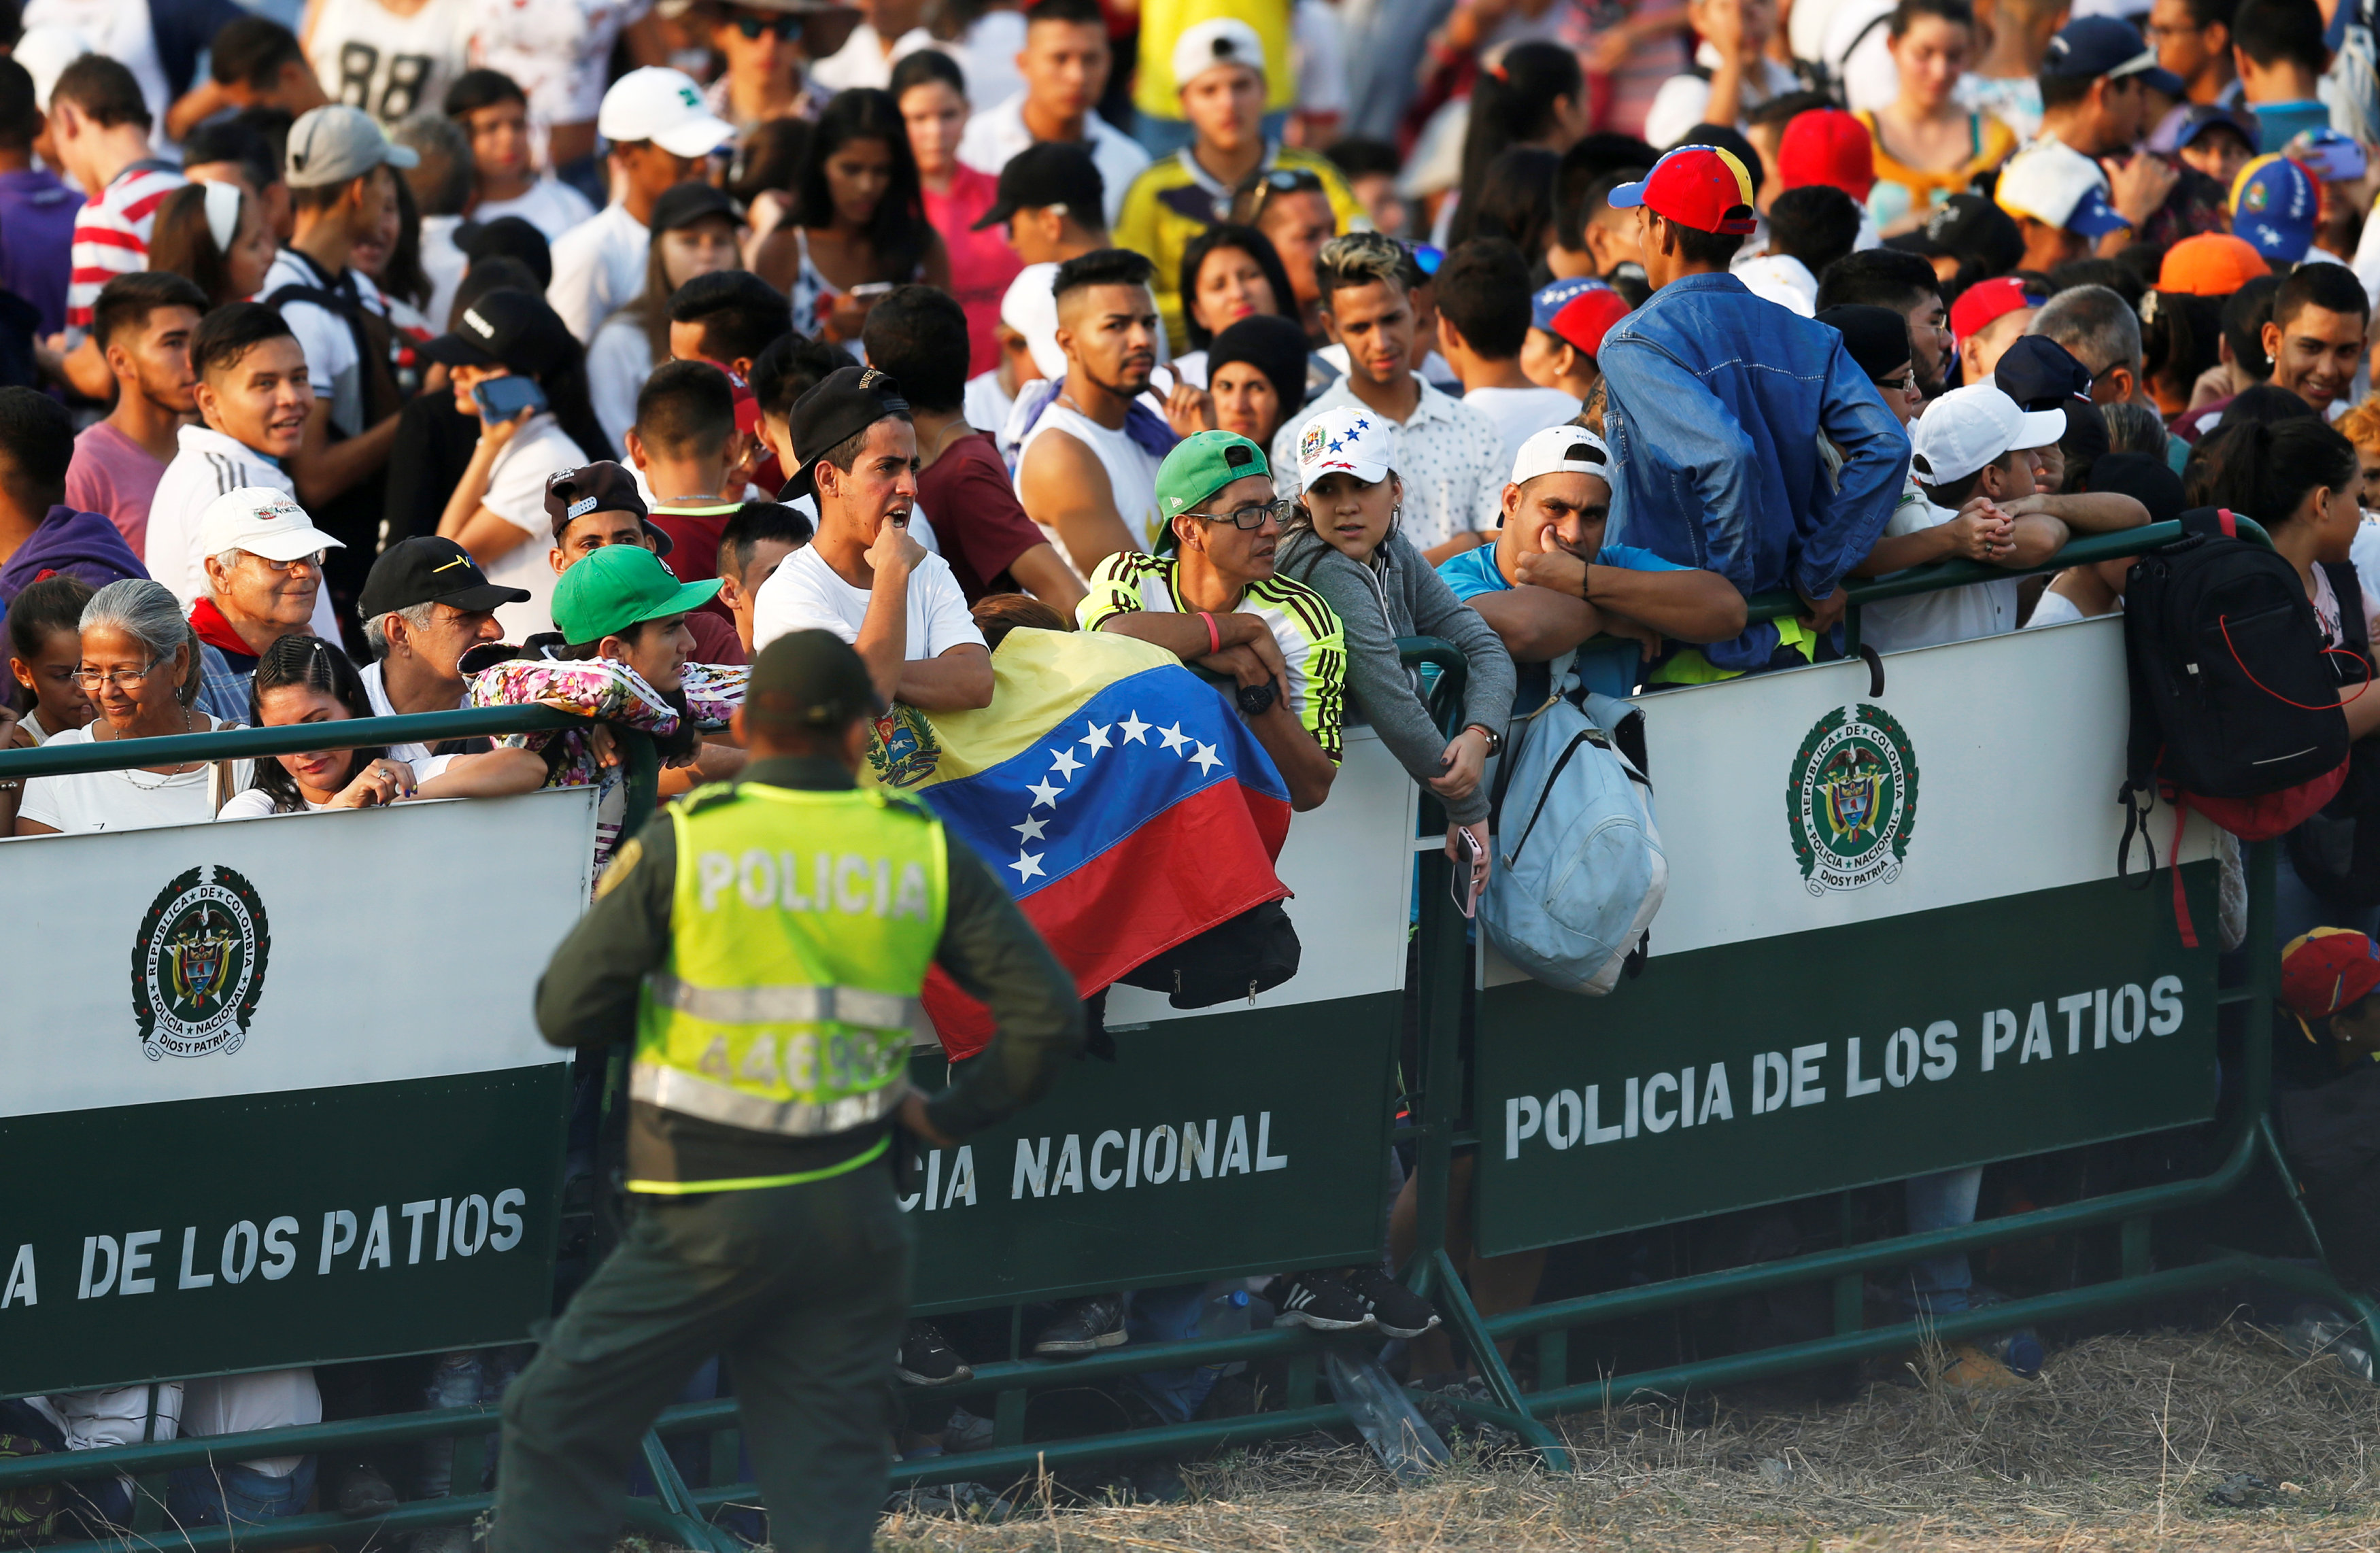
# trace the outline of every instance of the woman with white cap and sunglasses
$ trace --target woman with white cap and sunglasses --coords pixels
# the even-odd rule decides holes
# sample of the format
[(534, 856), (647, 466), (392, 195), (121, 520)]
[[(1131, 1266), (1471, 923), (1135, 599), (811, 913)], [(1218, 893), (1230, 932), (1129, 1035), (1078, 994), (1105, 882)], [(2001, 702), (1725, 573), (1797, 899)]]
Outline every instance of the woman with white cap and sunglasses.
[[(1414, 778), (1439, 798), (1449, 813), (1448, 855), (1458, 855), (1455, 831), (1467, 830), (1478, 843), (1482, 881), (1487, 869), (1489, 805), (1480, 781), (1485, 760), (1499, 748), (1515, 690), (1514, 669), (1495, 632), (1455, 595), (1398, 527), (1404, 488), (1394, 471), (1395, 428), (1362, 405), (1330, 409), (1307, 421), (1295, 440), (1302, 497), (1280, 544), (1277, 572), (1319, 591), (1342, 620), (1347, 685), (1354, 705)], [(1465, 725), (1451, 743), (1440, 735), (1411, 670), (1402, 665), (1394, 638), (1416, 635), (1441, 637), (1462, 650), (1470, 666), (1463, 694)]]

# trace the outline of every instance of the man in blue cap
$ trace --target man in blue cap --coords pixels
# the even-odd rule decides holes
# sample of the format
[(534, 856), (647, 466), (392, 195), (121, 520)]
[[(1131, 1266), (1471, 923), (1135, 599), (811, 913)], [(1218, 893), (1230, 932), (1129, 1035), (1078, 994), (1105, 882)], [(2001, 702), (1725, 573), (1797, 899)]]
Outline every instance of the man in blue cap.
[(2168, 244), (2203, 232), (2228, 230), (2223, 189), (2214, 180), (2163, 156), (2137, 149), (2151, 126), (2148, 118), (2151, 91), (2177, 100), (2184, 94), (2184, 82), (2158, 66), (2156, 54), (2130, 24), (2111, 17), (2087, 17), (2067, 24), (2050, 41), (2040, 70), (2043, 113), (2040, 140), (2053, 140), (2104, 163), (2109, 182), (2109, 201), (2129, 227), (2096, 238), (2095, 253), (2106, 258), (2136, 241)]

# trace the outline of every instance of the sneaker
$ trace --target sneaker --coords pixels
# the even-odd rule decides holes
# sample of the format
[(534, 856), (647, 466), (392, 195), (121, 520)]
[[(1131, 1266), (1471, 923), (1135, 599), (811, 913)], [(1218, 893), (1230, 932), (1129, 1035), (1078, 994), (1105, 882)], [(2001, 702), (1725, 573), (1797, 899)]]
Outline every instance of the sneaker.
[(955, 1407), (942, 1433), (945, 1452), (978, 1451), (990, 1449), (994, 1443), (995, 1428), (993, 1420), (973, 1414), (962, 1407)]
[(1087, 1353), (1123, 1344), (1127, 1341), (1122, 1294), (1108, 1294), (1074, 1300), (1060, 1306), (1054, 1318), (1043, 1328), (1031, 1347), (1036, 1356), (1059, 1356)]
[(1372, 1324), (1372, 1315), (1364, 1302), (1340, 1279), (1329, 1273), (1311, 1271), (1276, 1277), (1265, 1291), (1265, 1298), (1276, 1307), (1276, 1325), (1294, 1325), (1323, 1331), (1345, 1331), (1365, 1329)]
[(917, 1487), (894, 1493), (887, 1500), (884, 1512), (960, 1520), (980, 1523), (996, 1523), (1008, 1518), (1013, 1510), (1009, 1503), (984, 1484), (967, 1481)]
[(1357, 1268), (1345, 1276), (1344, 1284), (1368, 1313), (1373, 1325), (1382, 1333), (1397, 1339), (1414, 1339), (1439, 1325), (1440, 1318), (1428, 1301), (1411, 1291), (1377, 1266)]
[(931, 1323), (915, 1319), (908, 1324), (896, 1360), (896, 1376), (903, 1383), (919, 1387), (936, 1387), (972, 1379), (975, 1372), (947, 1342)]
[(1937, 1377), (1945, 1389), (1961, 1391), (1975, 1391), (2022, 1387), (2026, 1381), (1999, 1358), (1972, 1343), (1952, 1344), (1949, 1352), (1949, 1362)]
[(378, 1471), (369, 1464), (358, 1464), (347, 1471), (340, 1479), (334, 1496), (334, 1507), (341, 1515), (350, 1519), (361, 1519), (389, 1514), (397, 1508), (398, 1500), (394, 1489)]

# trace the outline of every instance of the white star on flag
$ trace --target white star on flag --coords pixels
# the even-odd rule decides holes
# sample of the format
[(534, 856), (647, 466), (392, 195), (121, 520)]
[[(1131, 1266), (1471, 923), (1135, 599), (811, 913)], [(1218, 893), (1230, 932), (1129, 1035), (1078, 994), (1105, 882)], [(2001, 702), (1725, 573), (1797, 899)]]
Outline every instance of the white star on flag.
[(1028, 789), (1035, 796), (1035, 803), (1028, 807), (1053, 807), (1060, 790), (1045, 782), (1040, 783), (1031, 784)]
[(1047, 822), (1029, 815), (1024, 823), (1011, 828), (1027, 841), (1044, 838)]
[(1087, 723), (1087, 734), (1085, 738), (1077, 742), (1095, 752), (1111, 747), (1111, 741), (1109, 736), (1109, 726)]
[(1186, 746), (1192, 742), (1181, 732), (1178, 722), (1160, 731), (1160, 737), (1165, 748), (1177, 753), (1184, 753)]
[(1127, 718), (1117, 725), (1122, 731), (1127, 742), (1146, 745), (1146, 733), (1152, 726), (1138, 720), (1136, 710), (1128, 712)]
[(1020, 883), (1036, 876), (1047, 877), (1040, 861), (1041, 855), (1028, 854), (1020, 849), (1019, 859), (1006, 866), (1018, 871), (1020, 875)]
[(1067, 748), (1062, 748), (1055, 752), (1051, 773), (1062, 775), (1070, 779), (1073, 773), (1082, 769), (1083, 762), (1075, 758)]
[(1217, 756), (1214, 746), (1199, 743), (1195, 756), (1189, 758), (1192, 763), (1199, 766), (1203, 774), (1222, 763)]

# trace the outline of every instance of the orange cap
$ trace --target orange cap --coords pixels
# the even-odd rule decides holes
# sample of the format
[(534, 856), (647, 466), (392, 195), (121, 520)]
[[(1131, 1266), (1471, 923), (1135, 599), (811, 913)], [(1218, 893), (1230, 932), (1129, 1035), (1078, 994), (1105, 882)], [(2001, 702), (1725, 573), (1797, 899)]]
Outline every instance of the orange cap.
[(2235, 235), (2210, 233), (2188, 237), (2175, 244), (2164, 256), (2156, 285), (2156, 290), (2212, 297), (2228, 297), (2252, 279), (2271, 273), (2270, 265), (2252, 245)]

